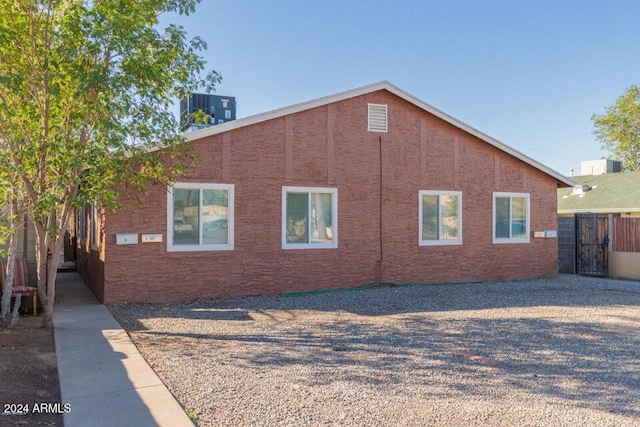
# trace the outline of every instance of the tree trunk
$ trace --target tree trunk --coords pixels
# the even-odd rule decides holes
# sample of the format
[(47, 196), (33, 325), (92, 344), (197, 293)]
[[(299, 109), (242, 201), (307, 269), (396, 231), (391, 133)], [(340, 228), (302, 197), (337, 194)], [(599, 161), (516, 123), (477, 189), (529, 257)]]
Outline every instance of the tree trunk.
[(21, 294), (18, 294), (15, 298), (15, 300), (13, 310), (10, 321), (8, 327), (11, 327), (17, 323), (19, 319), (19, 310), (21, 303)]
[(47, 300), (45, 306), (42, 326), (45, 328), (49, 328), (53, 327), (53, 315), (56, 290), (57, 270), (61, 248), (63, 241), (62, 235), (58, 235), (56, 239), (48, 239), (48, 265), (46, 282), (47, 286)]
[(36, 259), (38, 283), (38, 291), (43, 307), (43, 317), (42, 328), (53, 328), (53, 313), (55, 297), (55, 285), (57, 273), (57, 266), (59, 258), (59, 253), (62, 243), (62, 238), (58, 232), (56, 237), (49, 236), (45, 231), (43, 223), (38, 220), (34, 220), (36, 235)]
[(47, 288), (46, 284), (47, 268), (47, 252), (46, 237), (42, 224), (34, 220), (34, 222), (36, 233), (36, 249), (35, 247), (36, 257), (37, 285), (39, 297), (43, 308), (43, 319), (42, 328), (51, 328), (53, 325), (52, 313), (49, 313), (47, 309)]
[(37, 278), (38, 293), (40, 297), (43, 308), (43, 318), (42, 327), (49, 329), (53, 327), (53, 316), (56, 288), (57, 269), (61, 250), (64, 240), (64, 231), (68, 227), (70, 216), (74, 213), (71, 204), (68, 200), (61, 208), (61, 212), (53, 211), (47, 218), (32, 218), (34, 225), (36, 236), (36, 256)]
[(0, 311), (0, 327), (4, 329), (9, 327), (17, 321), (17, 313), (21, 299), (19, 295), (16, 298), (14, 304), (14, 318), (11, 317), (11, 302), (14, 277), (14, 272), (18, 240), (18, 231), (20, 224), (19, 218), (17, 214), (17, 206), (11, 202), (10, 226), (9, 243), (7, 253), (7, 265), (5, 285), (4, 286)]

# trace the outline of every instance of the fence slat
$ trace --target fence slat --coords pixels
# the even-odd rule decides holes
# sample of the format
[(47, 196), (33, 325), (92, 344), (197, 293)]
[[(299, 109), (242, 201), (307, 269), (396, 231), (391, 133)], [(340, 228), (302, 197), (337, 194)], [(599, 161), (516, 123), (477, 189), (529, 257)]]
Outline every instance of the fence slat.
[(613, 218), (613, 246), (611, 250), (621, 252), (640, 252), (640, 217), (628, 218), (619, 218)]

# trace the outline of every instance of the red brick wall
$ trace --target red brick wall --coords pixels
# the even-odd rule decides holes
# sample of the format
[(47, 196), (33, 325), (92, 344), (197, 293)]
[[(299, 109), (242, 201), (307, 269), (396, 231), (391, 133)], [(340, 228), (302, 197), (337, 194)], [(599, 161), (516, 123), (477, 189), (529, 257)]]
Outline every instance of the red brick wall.
[[(532, 238), (529, 244), (493, 245), (492, 240), (492, 191), (530, 192), (531, 230), (556, 229), (556, 180), (385, 91), (381, 91), (217, 135), (192, 143), (203, 162), (179, 181), (235, 184), (235, 247), (233, 251), (167, 252), (167, 188), (152, 187), (140, 205), (106, 215), (103, 301), (161, 301), (238, 296), (359, 286), (378, 280), (419, 283), (537, 277), (554, 271), (557, 260), (557, 240)], [(338, 187), (338, 249), (281, 250), (281, 192), (284, 185)], [(463, 192), (463, 246), (418, 246), (418, 190), (455, 190)], [(389, 133), (367, 132), (367, 102), (389, 104)], [(115, 246), (115, 233), (162, 233), (164, 242)], [(382, 169), (382, 196), (379, 188)]]
[(105, 301), (104, 290), (104, 285), (105, 277), (104, 270), (105, 248), (104, 229), (100, 226), (98, 226), (97, 250), (91, 247), (90, 238), (91, 220), (90, 207), (87, 207), (85, 217), (86, 227), (84, 239), (77, 233), (77, 239), (76, 264), (78, 272), (89, 287), (99, 300)]
[[(557, 184), (555, 180), (521, 161), (452, 126), (413, 107), (391, 109), (390, 128), (399, 127), (401, 134), (383, 137), (383, 181), (386, 185), (383, 208), (384, 279), (397, 282), (448, 282), (539, 277), (553, 272), (557, 263), (557, 239), (530, 239), (530, 244), (492, 244), (492, 204), (494, 191), (530, 193), (530, 231), (557, 228), (555, 199)], [(463, 244), (459, 246), (418, 246), (418, 193), (420, 189), (462, 191)]]

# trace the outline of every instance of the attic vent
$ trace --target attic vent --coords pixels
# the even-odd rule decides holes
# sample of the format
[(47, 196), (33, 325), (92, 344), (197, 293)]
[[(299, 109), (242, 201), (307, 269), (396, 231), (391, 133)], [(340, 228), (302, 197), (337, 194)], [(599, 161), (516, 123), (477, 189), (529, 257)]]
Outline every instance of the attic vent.
[(368, 131), (375, 132), (387, 132), (387, 104), (368, 104)]

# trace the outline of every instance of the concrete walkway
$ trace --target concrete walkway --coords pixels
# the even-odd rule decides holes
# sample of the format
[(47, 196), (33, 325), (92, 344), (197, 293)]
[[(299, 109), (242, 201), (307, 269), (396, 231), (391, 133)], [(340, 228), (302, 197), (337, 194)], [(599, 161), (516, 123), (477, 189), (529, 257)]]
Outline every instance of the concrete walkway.
[(194, 426), (173, 396), (142, 357), (125, 332), (111, 315), (104, 305), (100, 304), (77, 273), (58, 273), (57, 294), (54, 315), (55, 344), (62, 399), (62, 403), (70, 403), (71, 411), (63, 416), (65, 427), (88, 426)]

